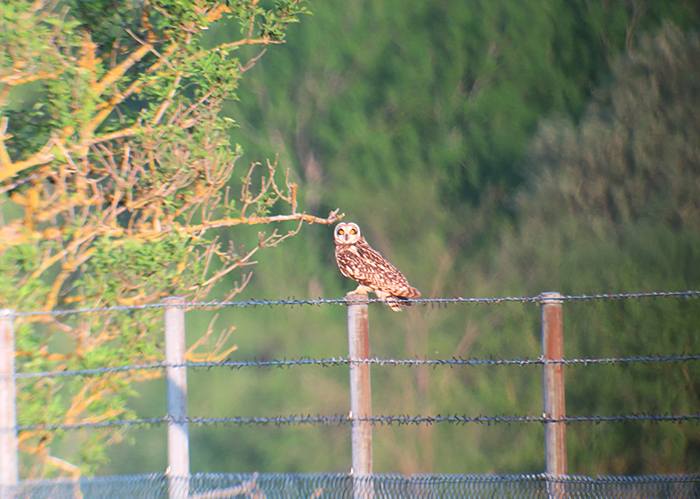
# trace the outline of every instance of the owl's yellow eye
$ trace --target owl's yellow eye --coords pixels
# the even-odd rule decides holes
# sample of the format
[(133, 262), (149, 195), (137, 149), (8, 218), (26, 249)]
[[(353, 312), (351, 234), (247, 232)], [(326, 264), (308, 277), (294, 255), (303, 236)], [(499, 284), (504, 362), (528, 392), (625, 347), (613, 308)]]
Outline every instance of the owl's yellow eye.
[(354, 229), (351, 229), (350, 231), (351, 235), (352, 233), (353, 235), (357, 233), (358, 232)]
[(344, 230), (342, 229), (341, 228), (338, 232), (339, 235), (343, 235), (344, 234)]

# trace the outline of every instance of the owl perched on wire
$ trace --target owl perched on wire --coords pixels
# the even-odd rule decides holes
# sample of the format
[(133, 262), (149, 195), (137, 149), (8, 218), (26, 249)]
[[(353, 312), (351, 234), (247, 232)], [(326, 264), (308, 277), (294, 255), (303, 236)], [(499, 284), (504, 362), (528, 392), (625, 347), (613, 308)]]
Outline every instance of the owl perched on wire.
[(335, 251), (336, 260), (341, 273), (345, 276), (358, 282), (360, 286), (352, 293), (367, 293), (372, 290), (379, 299), (383, 301), (395, 311), (401, 311), (401, 301), (419, 297), (420, 293), (417, 289), (410, 286), (404, 275), (378, 252), (369, 246), (362, 234), (358, 225), (350, 222), (337, 224), (334, 231)]

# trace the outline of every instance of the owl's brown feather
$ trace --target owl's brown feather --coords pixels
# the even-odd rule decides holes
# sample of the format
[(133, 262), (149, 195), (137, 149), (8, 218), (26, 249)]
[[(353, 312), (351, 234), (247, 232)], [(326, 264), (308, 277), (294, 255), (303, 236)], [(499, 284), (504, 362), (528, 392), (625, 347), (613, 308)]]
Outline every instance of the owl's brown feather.
[(356, 281), (361, 285), (371, 288), (379, 298), (385, 301), (394, 310), (401, 310), (400, 300), (420, 297), (420, 293), (417, 289), (410, 286), (404, 275), (378, 252), (369, 246), (364, 238), (359, 233), (355, 241), (346, 243), (336, 237), (335, 255), (339, 269), (343, 275)]

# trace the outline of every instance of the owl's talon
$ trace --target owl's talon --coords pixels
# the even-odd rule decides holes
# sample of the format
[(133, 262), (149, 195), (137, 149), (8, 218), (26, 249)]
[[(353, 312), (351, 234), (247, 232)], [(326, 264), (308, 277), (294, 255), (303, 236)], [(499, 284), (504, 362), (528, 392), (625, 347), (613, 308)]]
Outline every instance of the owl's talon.
[(355, 290), (348, 293), (348, 294), (359, 295), (370, 295), (368, 294), (374, 290), (370, 287), (364, 286), (360, 284)]

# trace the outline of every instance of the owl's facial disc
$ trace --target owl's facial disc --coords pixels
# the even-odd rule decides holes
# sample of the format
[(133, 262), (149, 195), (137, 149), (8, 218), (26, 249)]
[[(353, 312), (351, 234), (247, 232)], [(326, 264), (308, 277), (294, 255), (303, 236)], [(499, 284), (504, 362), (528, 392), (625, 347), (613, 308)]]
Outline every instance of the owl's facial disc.
[(340, 223), (335, 229), (334, 234), (336, 241), (341, 242), (346, 244), (354, 242), (359, 239), (360, 231), (359, 227), (353, 223)]

